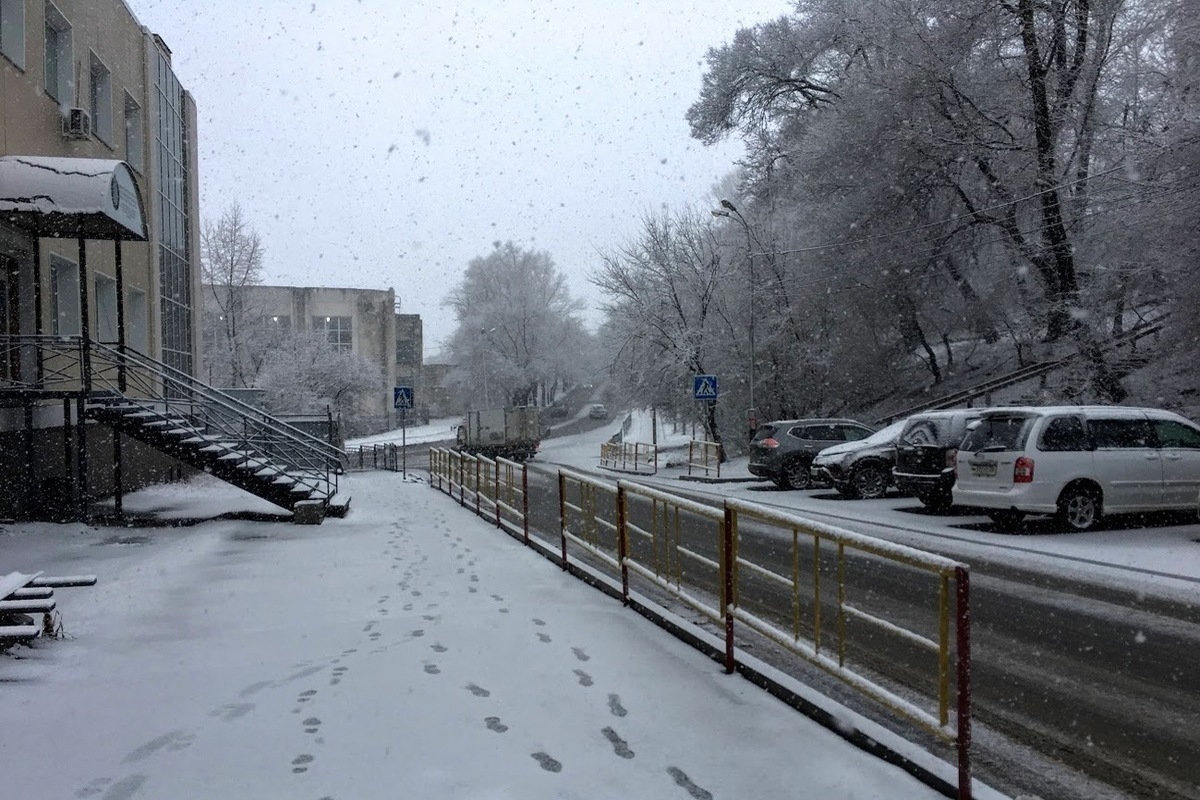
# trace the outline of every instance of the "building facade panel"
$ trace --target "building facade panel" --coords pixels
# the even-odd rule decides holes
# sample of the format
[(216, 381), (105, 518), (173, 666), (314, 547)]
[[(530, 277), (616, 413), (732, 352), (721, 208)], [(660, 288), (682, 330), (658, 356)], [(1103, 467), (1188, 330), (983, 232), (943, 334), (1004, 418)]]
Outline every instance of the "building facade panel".
[[(0, 217), (0, 296), (17, 299), (15, 313), (0, 314), (0, 336), (86, 332), (94, 342), (116, 340), (118, 312), (124, 318), (125, 344), (194, 374), (198, 357), (198, 192), (194, 102), (172, 74), (168, 46), (142, 26), (122, 0), (3, 0), (0, 19), (6, 45), (0, 47), (0, 155), (118, 160), (129, 164), (144, 206), (149, 241), (120, 243), (120, 283), (118, 290), (117, 245), (110, 241), (85, 240), (82, 275), (80, 245), (74, 238), (33, 238), (16, 222)], [(105, 491), (104, 473), (111, 474), (112, 433), (90, 423), (81, 427), (61, 403), (41, 400), (21, 406), (10, 391), (0, 417), (0, 517), (27, 513), (33, 505), (51, 505), (57, 501), (42, 490), (57, 484), (52, 476), (79, 483), (76, 463), (65, 463), (63, 445), (83, 427), (92, 497)], [(179, 471), (179, 464), (129, 440), (125, 463), (148, 467), (145, 471), (129, 467), (126, 485)], [(0, 393), (13, 386), (14, 362), (29, 379), (37, 364), (25, 365), (28, 351), (15, 358), (1, 358)], [(82, 118), (69, 110), (79, 108), (91, 124), (71, 130), (63, 122)], [(21, 41), (20, 58), (11, 58), (17, 36)], [(163, 272), (169, 275), (170, 294), (164, 297)], [(162, 214), (161, 198), (170, 199), (169, 214)], [(162, 148), (158, 131), (165, 131), (167, 147)]]

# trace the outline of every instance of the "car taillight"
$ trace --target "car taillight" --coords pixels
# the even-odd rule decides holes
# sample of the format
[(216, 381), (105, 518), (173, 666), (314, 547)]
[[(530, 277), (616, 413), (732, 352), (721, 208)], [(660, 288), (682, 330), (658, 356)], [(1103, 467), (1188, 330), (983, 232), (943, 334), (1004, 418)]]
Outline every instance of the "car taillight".
[(949, 468), (956, 468), (957, 449), (951, 448), (946, 453), (945, 467)]
[(779, 447), (779, 442), (773, 438), (768, 437), (759, 441), (757, 444), (761, 447), (771, 449)]
[(1023, 456), (1016, 459), (1014, 466), (1013, 483), (1028, 483), (1032, 482), (1034, 474), (1034, 460)]

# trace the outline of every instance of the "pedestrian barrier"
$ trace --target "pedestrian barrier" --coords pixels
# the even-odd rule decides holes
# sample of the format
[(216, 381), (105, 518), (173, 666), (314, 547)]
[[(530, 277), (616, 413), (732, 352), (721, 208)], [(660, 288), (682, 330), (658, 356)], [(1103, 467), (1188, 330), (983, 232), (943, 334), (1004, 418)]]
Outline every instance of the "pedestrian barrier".
[[(736, 670), (736, 621), (843, 681), (850, 687), (958, 748), (960, 798), (970, 798), (970, 699), (969, 571), (962, 563), (741, 500), (726, 500), (721, 509), (624, 480), (610, 483), (561, 468), (559, 475), (561, 564), (565, 569), (572, 552), (582, 551), (608, 567), (621, 582), (623, 602), (629, 604), (631, 572), (724, 628), (726, 672)], [(787, 534), (787, 572), (777, 571), (750, 554), (745, 529), (753, 525), (763, 528), (774, 552), (781, 532)], [(883, 562), (902, 571), (901, 592), (919, 601), (897, 610), (871, 592)], [(899, 684), (911, 675), (929, 676), (929, 684), (902, 688), (922, 699), (913, 701), (877, 681)], [(880, 665), (872, 655), (886, 637), (901, 663)], [(702, 534), (685, 542), (681, 533), (685, 523)], [(922, 597), (928, 599), (926, 614), (914, 613)], [(955, 660), (953, 699), (951, 689), (951, 658)]]
[(657, 447), (652, 444), (622, 441), (601, 443), (600, 466), (614, 470), (644, 474), (656, 474), (658, 469), (657, 456)]
[[(967, 566), (946, 558), (740, 500), (727, 499), (722, 506), (710, 506), (626, 480), (607, 481), (564, 468), (558, 470), (559, 562), (564, 570), (574, 561), (586, 561), (620, 582), (623, 603), (631, 604), (631, 576), (701, 613), (723, 630), (725, 671), (738, 670), (736, 622), (842, 681), (850, 688), (957, 747), (959, 800), (971, 799), (970, 757), (971, 727), (969, 575)], [(431, 484), (501, 527), (501, 509), (515, 512), (514, 496), (521, 502), (522, 534), (528, 544), (528, 477), (524, 465), (436, 448), (430, 452)], [(782, 550), (786, 552), (783, 569), (768, 562)], [(889, 593), (874, 591), (887, 580)]]
[(703, 470), (705, 475), (709, 476), (715, 473), (715, 477), (720, 477), (720, 469), (722, 446), (717, 443), (699, 440), (689, 440), (687, 464), (689, 477), (693, 474), (693, 469), (699, 471)]
[(528, 513), (528, 478), (526, 465), (504, 458), (491, 459), (446, 448), (431, 448), (429, 454), (431, 488), (439, 489), (453, 498), (457, 489), (457, 497), (461, 505), (473, 508), (476, 514), (493, 521), (495, 525), (522, 539), (527, 545), (529, 540)]
[(347, 448), (345, 451), (347, 455), (347, 469), (354, 471), (377, 470), (383, 470), (399, 472), (403, 469), (401, 448), (392, 442), (385, 444), (361, 445), (356, 448)]

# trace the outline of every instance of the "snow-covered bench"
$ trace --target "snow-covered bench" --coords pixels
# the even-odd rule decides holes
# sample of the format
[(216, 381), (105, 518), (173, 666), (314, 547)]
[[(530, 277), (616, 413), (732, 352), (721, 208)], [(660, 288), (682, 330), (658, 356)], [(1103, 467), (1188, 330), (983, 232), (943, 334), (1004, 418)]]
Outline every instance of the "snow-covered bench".
[[(16, 571), (0, 576), (0, 648), (31, 640), (38, 637), (43, 631), (52, 629), (50, 614), (57, 606), (52, 594), (56, 588), (94, 586), (98, 579), (93, 575), (50, 577), (41, 573), (25, 574)], [(43, 613), (43, 626), (34, 624), (29, 614)]]

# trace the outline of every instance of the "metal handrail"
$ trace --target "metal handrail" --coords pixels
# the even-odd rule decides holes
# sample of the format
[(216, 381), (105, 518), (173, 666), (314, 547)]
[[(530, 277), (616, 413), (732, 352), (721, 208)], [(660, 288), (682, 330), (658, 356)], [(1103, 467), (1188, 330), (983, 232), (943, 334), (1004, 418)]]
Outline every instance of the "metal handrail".
[(0, 390), (8, 385), (20, 391), (62, 391), (94, 399), (119, 397), (150, 410), (179, 415), (218, 441), (233, 444), (232, 451), (241, 453), (246, 464), (255, 459), (280, 459), (287, 474), (306, 487), (330, 497), (337, 489), (337, 476), (345, 457), (344, 451), (239, 399), (201, 382), (192, 376), (131, 348), (93, 342), (78, 336), (12, 335), (0, 337), (0, 346), (20, 354), (25, 348), (36, 347), (39, 368), (36, 381), (18, 381), (0, 378)]

